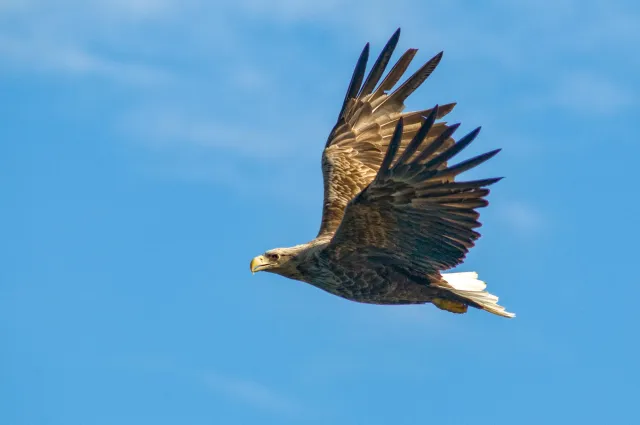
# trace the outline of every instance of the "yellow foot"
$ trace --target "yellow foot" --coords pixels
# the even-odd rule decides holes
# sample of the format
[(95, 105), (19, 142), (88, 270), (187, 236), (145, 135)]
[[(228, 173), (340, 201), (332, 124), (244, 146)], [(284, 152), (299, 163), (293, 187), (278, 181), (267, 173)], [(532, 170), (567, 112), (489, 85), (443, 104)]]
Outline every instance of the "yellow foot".
[(439, 308), (453, 313), (459, 314), (466, 313), (468, 306), (465, 304), (460, 302), (454, 301), (438, 298), (434, 298), (431, 302)]

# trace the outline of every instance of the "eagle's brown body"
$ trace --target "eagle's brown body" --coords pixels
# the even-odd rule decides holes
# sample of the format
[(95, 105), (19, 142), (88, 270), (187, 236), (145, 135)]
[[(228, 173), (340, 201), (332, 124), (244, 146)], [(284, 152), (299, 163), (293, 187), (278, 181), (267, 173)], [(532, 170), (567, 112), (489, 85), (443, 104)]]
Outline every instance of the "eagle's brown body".
[[(343, 257), (341, 253), (327, 249), (328, 243), (302, 245), (296, 256), (297, 260), (295, 269), (288, 273), (286, 269), (280, 274), (286, 277), (306, 282), (330, 293), (352, 301), (375, 304), (416, 304), (428, 302), (437, 296), (437, 290), (430, 286), (426, 280), (411, 277), (375, 261), (371, 261), (367, 264), (360, 262), (358, 267), (343, 264), (348, 258)], [(347, 256), (352, 254), (348, 252), (343, 252)]]
[(378, 84), (399, 38), (399, 29), (388, 42), (365, 80), (364, 76), (369, 49), (368, 43), (357, 64), (337, 122), (329, 136), (322, 157), (324, 184), (324, 199), (322, 223), (317, 238), (307, 244), (271, 250), (252, 260), (251, 271), (264, 270), (309, 283), (330, 293), (358, 302), (380, 304), (411, 304), (431, 302), (451, 312), (465, 312), (467, 304), (507, 317), (513, 316), (496, 304), (497, 298), (483, 290), (485, 285), (472, 274), (440, 274), (461, 263), (479, 235), (474, 229), (480, 226), (476, 209), (487, 205), (488, 186), (500, 180), (496, 178), (465, 182), (453, 181), (457, 175), (484, 162), (496, 154), (496, 150), (449, 167), (446, 163), (469, 144), (478, 134), (479, 128), (455, 142), (451, 137), (458, 126), (434, 122), (454, 109), (452, 104), (416, 112), (402, 113), (405, 99), (430, 75), (443, 55), (437, 54), (391, 94), (387, 94), (397, 83), (417, 51), (409, 48), (379, 85)]

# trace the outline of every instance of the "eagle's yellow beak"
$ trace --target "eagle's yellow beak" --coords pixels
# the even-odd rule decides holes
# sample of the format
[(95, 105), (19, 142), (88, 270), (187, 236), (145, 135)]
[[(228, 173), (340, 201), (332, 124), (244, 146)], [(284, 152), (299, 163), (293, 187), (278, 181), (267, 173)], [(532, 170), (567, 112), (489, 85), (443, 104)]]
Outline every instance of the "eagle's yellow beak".
[(267, 264), (266, 260), (264, 256), (260, 255), (252, 259), (252, 260), (250, 264), (250, 269), (252, 273), (252, 274), (260, 270), (261, 266), (263, 266)]

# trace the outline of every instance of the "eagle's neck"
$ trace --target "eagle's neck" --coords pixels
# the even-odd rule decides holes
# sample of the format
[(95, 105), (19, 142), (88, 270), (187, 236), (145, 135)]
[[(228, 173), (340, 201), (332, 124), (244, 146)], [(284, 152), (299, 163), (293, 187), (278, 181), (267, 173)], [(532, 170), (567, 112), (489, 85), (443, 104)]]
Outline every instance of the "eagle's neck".
[(293, 279), (307, 282), (304, 273), (302, 271), (305, 265), (316, 261), (318, 253), (329, 243), (330, 238), (317, 238), (310, 242), (292, 247), (286, 249), (288, 251), (293, 253), (292, 258), (289, 262), (278, 270), (278, 274)]

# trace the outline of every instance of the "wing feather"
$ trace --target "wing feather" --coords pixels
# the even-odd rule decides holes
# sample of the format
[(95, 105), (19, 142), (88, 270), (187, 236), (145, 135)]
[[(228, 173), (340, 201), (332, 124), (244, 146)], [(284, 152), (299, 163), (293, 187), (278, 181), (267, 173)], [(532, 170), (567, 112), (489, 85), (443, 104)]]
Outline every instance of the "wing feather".
[(368, 59), (370, 46), (367, 42), (358, 60), (355, 68), (349, 85), (347, 91), (339, 116), (340, 117), (343, 115), (351, 99), (355, 98), (360, 89), (365, 72)]
[[(426, 129), (422, 127), (426, 119), (434, 115), (433, 121), (442, 118), (454, 109), (455, 103), (425, 110), (403, 113), (404, 102), (428, 77), (440, 61), (441, 53), (431, 59), (388, 96), (387, 94), (402, 77), (416, 53), (417, 49), (408, 49), (376, 87), (389, 63), (401, 33), (399, 28), (389, 40), (378, 57), (367, 77), (365, 78), (366, 63), (369, 55), (369, 43), (364, 47), (352, 75), (338, 119), (327, 140), (322, 158), (324, 189), (323, 217), (318, 237), (331, 237), (341, 222), (347, 203), (363, 190), (377, 174), (397, 127), (398, 120), (403, 119), (405, 124), (398, 136), (397, 154), (403, 155), (404, 150), (421, 129), (427, 140), (439, 140), (438, 148), (432, 154), (440, 153), (455, 144), (445, 122), (433, 123)], [(425, 156), (422, 161), (431, 159)]]
[(381, 98), (385, 93), (386, 91), (391, 90), (400, 79), (408, 67), (418, 51), (417, 49), (408, 49), (396, 63), (375, 92), (373, 98), (383, 100)]
[[(394, 256), (394, 261), (404, 264), (418, 275), (431, 275), (453, 267), (462, 262), (466, 254), (481, 234), (473, 229), (480, 227), (478, 209), (487, 206), (488, 187), (501, 179), (494, 178), (457, 182), (445, 179), (477, 166), (494, 156), (498, 150), (486, 153), (452, 166), (442, 168), (443, 164), (468, 146), (478, 136), (479, 128), (463, 137), (456, 143), (426, 162), (422, 162), (422, 153), (434, 150), (432, 145), (440, 143), (439, 139), (428, 140), (426, 127), (433, 125), (431, 114), (402, 155), (398, 156), (403, 128), (403, 119), (399, 120), (381, 166), (372, 182), (357, 196), (349, 202), (343, 219), (333, 238), (324, 250), (338, 260), (341, 255), (358, 256), (364, 261), (370, 254), (379, 256), (382, 251)], [(397, 161), (391, 165), (397, 156)]]
[(380, 54), (368, 76), (360, 92), (358, 97), (363, 97), (369, 95), (374, 90), (387, 66), (398, 42), (400, 34), (400, 27), (394, 33), (385, 46)]
[(410, 77), (396, 90), (390, 95), (378, 106), (375, 108), (382, 108), (387, 104), (401, 104), (428, 78), (438, 65), (442, 58), (443, 52), (440, 52), (426, 63)]

